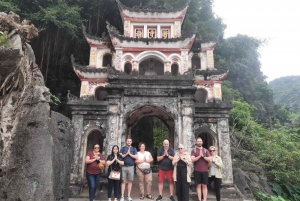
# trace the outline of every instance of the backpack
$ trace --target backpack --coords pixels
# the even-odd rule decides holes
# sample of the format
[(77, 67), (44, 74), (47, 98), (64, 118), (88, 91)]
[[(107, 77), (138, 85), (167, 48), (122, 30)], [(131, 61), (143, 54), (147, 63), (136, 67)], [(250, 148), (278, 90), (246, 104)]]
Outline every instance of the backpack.
[[(206, 156), (207, 149), (203, 147), (204, 151), (204, 155)], [(195, 155), (196, 155), (196, 152), (197, 148), (194, 148), (193, 150)]]

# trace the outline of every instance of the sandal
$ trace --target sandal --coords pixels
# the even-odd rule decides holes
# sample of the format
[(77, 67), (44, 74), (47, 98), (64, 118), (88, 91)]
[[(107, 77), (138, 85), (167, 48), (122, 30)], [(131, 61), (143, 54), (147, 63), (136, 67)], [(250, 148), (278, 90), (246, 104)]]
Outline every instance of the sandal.
[(154, 200), (154, 196), (153, 198), (151, 194), (147, 194), (149, 195), (146, 195), (146, 198), (153, 200)]
[(143, 200), (145, 196), (142, 194), (140, 196), (140, 200)]

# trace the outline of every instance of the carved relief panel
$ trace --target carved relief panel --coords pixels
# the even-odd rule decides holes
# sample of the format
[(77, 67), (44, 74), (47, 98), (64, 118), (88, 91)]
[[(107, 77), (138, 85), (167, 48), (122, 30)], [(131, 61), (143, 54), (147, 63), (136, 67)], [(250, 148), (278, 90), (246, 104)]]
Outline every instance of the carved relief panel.
[(124, 34), (126, 37), (130, 37), (130, 21), (124, 21)]
[(181, 37), (181, 22), (179, 21), (175, 21), (175, 37)]
[(95, 47), (91, 47), (90, 55), (90, 59), (88, 60), (90, 60), (89, 64), (90, 66), (94, 66), (95, 68), (96, 64), (97, 50), (97, 48)]

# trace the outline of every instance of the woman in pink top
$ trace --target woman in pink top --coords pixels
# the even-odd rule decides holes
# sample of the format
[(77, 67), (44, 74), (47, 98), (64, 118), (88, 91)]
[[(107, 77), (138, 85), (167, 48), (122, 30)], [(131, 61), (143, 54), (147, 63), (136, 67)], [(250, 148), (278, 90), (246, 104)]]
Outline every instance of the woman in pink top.
[(89, 197), (90, 201), (93, 201), (95, 197), (95, 193), (96, 191), (97, 185), (101, 176), (101, 174), (102, 170), (98, 167), (99, 162), (100, 163), (104, 165), (105, 165), (105, 163), (104, 156), (99, 152), (100, 148), (100, 145), (99, 144), (95, 144), (93, 147), (93, 151), (89, 151), (87, 154), (85, 161), (86, 165), (87, 163), (86, 172), (86, 176), (88, 181), (89, 189)]

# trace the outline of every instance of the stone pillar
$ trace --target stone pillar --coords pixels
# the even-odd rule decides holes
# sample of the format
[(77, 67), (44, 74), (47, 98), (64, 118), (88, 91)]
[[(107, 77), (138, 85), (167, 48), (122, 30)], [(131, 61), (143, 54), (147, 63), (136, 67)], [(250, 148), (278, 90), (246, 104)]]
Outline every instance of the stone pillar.
[(144, 35), (144, 38), (148, 38), (148, 36), (147, 25), (144, 25), (144, 33), (143, 31)]
[[(192, 87), (188, 88), (180, 89), (181, 97), (181, 109), (180, 113), (182, 120), (182, 133), (179, 133), (179, 143), (181, 143), (186, 147), (186, 151), (189, 153), (194, 146), (195, 139), (193, 131), (193, 124), (194, 124), (193, 120), (194, 112), (193, 108), (194, 104), (194, 94), (196, 90), (196, 88)], [(175, 143), (175, 147), (179, 146)]]
[(94, 67), (96, 67), (97, 49), (96, 47), (91, 47), (90, 56), (89, 62), (89, 66)]
[(121, 66), (122, 62), (123, 51), (122, 48), (115, 48), (116, 50), (115, 62), (114, 61), (115, 67), (116, 70), (121, 70)]
[[(124, 34), (126, 37), (130, 37), (131, 30), (131, 26), (130, 21), (126, 20), (124, 22)], [(133, 35), (135, 33), (132, 33), (132, 37)]]
[(157, 28), (157, 38), (162, 38), (161, 29), (161, 25), (158, 25)]
[(120, 117), (121, 111), (120, 113), (121, 105), (121, 94), (123, 89), (117, 88), (107, 88), (109, 93), (108, 100), (108, 128), (106, 134), (106, 149), (105, 151), (107, 154), (111, 152), (112, 147), (115, 145), (119, 145), (118, 142), (119, 136), (120, 138), (119, 133), (120, 133), (119, 128), (123, 127), (119, 125), (120, 123)]
[(179, 21), (175, 21), (174, 26), (175, 24), (174, 30), (175, 28), (174, 32), (175, 30), (174, 36), (175, 38), (180, 37), (181, 37), (181, 22)]
[(200, 55), (201, 66), (201, 70), (206, 70), (207, 68), (207, 61), (206, 52), (201, 52)]
[(214, 68), (214, 61), (213, 50), (207, 50), (207, 55), (206, 53), (207, 59), (207, 67), (209, 70), (213, 70)]
[(138, 71), (138, 61), (136, 60), (132, 60), (132, 71)]
[(215, 83), (214, 86), (214, 99), (217, 101), (222, 101), (222, 94), (221, 87), (221, 83)]
[(226, 185), (233, 185), (233, 181), (232, 162), (231, 153), (230, 144), (229, 127), (227, 118), (219, 118), (217, 123), (218, 133), (219, 148), (220, 152), (219, 152), (223, 162), (224, 166), (222, 169), (222, 183)]
[(72, 120), (73, 125), (74, 123), (74, 134), (75, 132), (74, 139), (73, 162), (71, 166), (70, 183), (70, 194), (80, 194), (81, 182), (81, 176), (79, 173), (79, 158), (81, 146), (81, 142), (83, 131), (83, 115), (73, 115)]
[[(165, 74), (167, 72), (171, 73), (171, 61), (165, 61)], [(179, 70), (179, 69), (178, 68), (178, 70)]]

